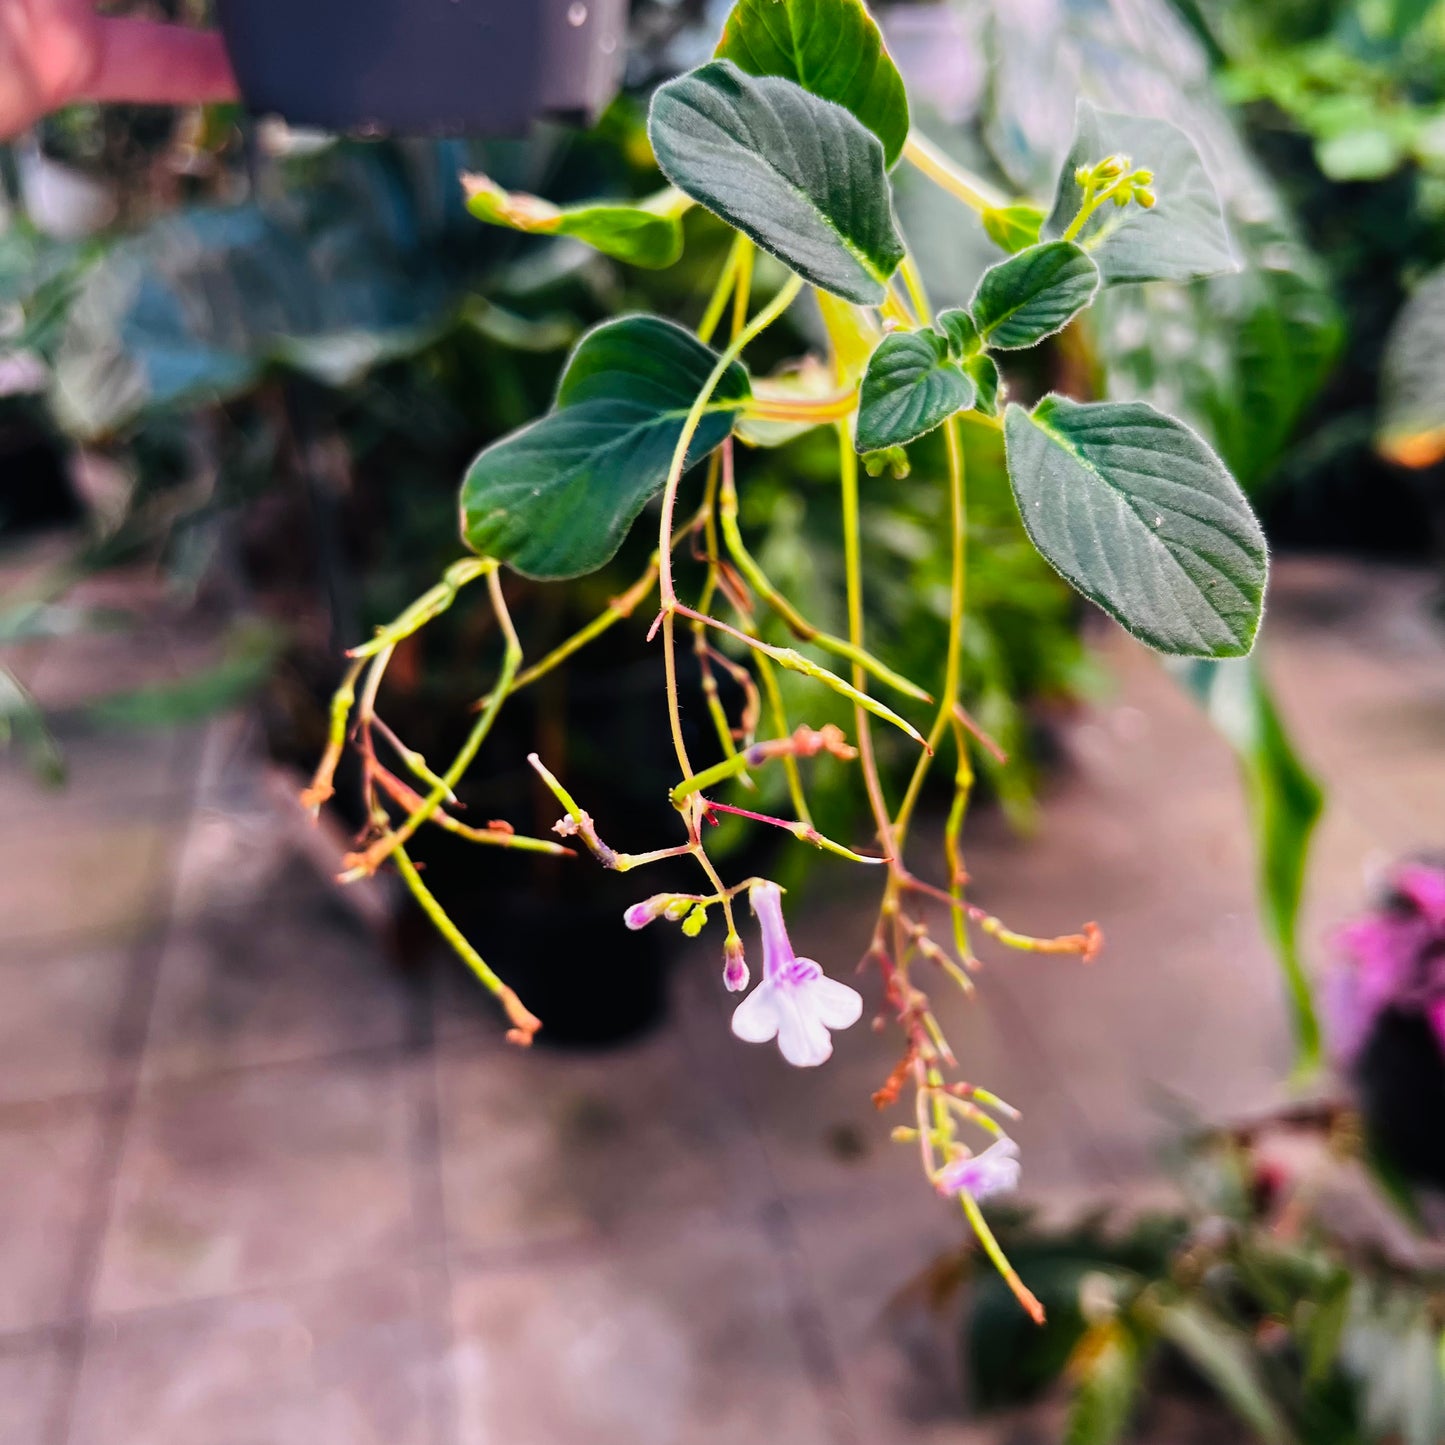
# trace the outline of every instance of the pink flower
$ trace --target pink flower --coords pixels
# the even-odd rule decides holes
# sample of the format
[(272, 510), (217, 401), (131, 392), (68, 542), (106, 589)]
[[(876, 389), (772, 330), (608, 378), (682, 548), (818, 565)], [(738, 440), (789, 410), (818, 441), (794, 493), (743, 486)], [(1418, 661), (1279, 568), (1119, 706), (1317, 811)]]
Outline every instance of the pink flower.
[(724, 944), (724, 984), (727, 991), (736, 993), (746, 990), (750, 977), (741, 940), (736, 937), (731, 937)]
[(980, 1153), (956, 1159), (945, 1165), (935, 1176), (934, 1183), (939, 1193), (950, 1197), (966, 1193), (977, 1201), (994, 1194), (1012, 1191), (1017, 1187), (1021, 1172), (1018, 1146), (1011, 1138), (1001, 1137)]
[(796, 956), (788, 937), (781, 907), (781, 890), (775, 883), (759, 882), (750, 889), (751, 903), (761, 925), (764, 961), (762, 982), (733, 1011), (732, 1032), (745, 1042), (764, 1043), (776, 1038), (785, 1060), (798, 1067), (821, 1066), (832, 1053), (830, 1030), (847, 1028), (858, 1020), (862, 1012), (862, 999), (856, 990), (825, 975), (817, 962)]
[(1379, 908), (1342, 928), (1336, 938), (1341, 958), (1327, 978), (1322, 999), (1333, 1054), (1345, 1065), (1353, 1064), (1363, 1051), (1381, 1015), (1390, 1009), (1409, 1014), (1425, 1015), (1445, 1051), (1445, 870), (1414, 861), (1397, 867), (1390, 879), (1388, 897)]

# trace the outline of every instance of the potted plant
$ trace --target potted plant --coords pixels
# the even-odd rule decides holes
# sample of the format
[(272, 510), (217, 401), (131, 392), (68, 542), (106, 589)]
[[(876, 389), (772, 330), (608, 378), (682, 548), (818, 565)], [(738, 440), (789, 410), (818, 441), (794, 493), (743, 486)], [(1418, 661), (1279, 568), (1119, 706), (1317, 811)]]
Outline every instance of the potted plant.
[(420, 5), (411, 0), (220, 0), (219, 17), (246, 102), (256, 112), (277, 114), (294, 124), (343, 131), (377, 129), (408, 133), (521, 133), (536, 118), (591, 119), (611, 99), (625, 51), (626, 0), (450, 0)]

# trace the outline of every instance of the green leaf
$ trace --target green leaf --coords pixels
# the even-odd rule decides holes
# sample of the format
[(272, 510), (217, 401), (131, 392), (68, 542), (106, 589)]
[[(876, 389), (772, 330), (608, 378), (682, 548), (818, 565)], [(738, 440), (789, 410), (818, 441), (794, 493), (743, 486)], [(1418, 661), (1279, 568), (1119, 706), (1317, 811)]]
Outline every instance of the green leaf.
[(1279, 1410), (1268, 1394), (1253, 1361), (1247, 1336), (1224, 1320), (1189, 1299), (1178, 1298), (1139, 1304), (1140, 1313), (1191, 1362), (1265, 1445), (1281, 1445), (1293, 1438)]
[(1096, 210), (1075, 239), (1094, 256), (1106, 284), (1155, 280), (1189, 280), (1238, 269), (1215, 187), (1190, 137), (1168, 121), (1101, 111), (1082, 99), (1078, 104), (1075, 137), (1060, 174), (1053, 206), (1040, 234), (1046, 239), (1061, 239), (1079, 210), (1084, 197), (1074, 172), (1116, 154), (1127, 157), (1133, 167), (1153, 170), (1157, 204), (1150, 210), (1133, 203), (1121, 208), (1107, 202)]
[(928, 328), (918, 331), (887, 335), (875, 352), (861, 387), (856, 435), (857, 450), (865, 453), (903, 445), (932, 430), (957, 411), (973, 406), (975, 385), (959, 364), (950, 358), (947, 341)]
[(900, 157), (911, 125), (904, 82), (886, 49), (880, 29), (861, 0), (738, 0), (727, 20), (715, 54), (751, 76), (777, 76), (794, 82), (810, 93), (846, 108), (881, 141), (890, 169)]
[(981, 413), (990, 417), (997, 417), (1001, 388), (1001, 379), (999, 369), (994, 359), (984, 353), (967, 360), (964, 369), (974, 382), (976, 389), (975, 407)]
[(1080, 404), (1051, 393), (1030, 414), (1015, 404), (1007, 409), (1005, 432), (1008, 469), (1025, 528), (1040, 553), (1075, 587), (1147, 644), (1164, 653), (1225, 658), (1250, 652), (1261, 616), (1267, 569), (1265, 538), (1240, 489), (1221, 462), (1195, 432), (1144, 403)]
[(1038, 242), (1045, 215), (1041, 208), (1024, 202), (1002, 207), (991, 207), (983, 211), (981, 218), (985, 232), (996, 244), (1009, 253), (1016, 253)]
[(226, 640), (223, 655), (218, 661), (176, 681), (150, 685), (111, 695), (89, 705), (85, 710), (86, 719), (94, 726), (127, 730), (178, 726), (200, 721), (240, 704), (265, 684), (284, 645), (286, 635), (274, 624), (252, 619), (237, 623)]
[(1312, 989), (1299, 952), (1298, 920), (1312, 837), (1324, 807), (1324, 793), (1295, 751), (1255, 658), (1215, 662), (1193, 661), (1176, 670), (1205, 709), (1211, 721), (1235, 750), (1242, 770), (1255, 843), (1257, 888), (1267, 934), (1283, 973), (1291, 1008), (1299, 1068), (1309, 1069), (1319, 1062), (1321, 1038)]
[(1030, 247), (985, 271), (969, 307), (985, 345), (997, 349), (1020, 349), (1029, 347), (1062, 329), (1080, 311), (1092, 302), (1101, 282), (1098, 266), (1080, 247), (1071, 242), (1055, 241)]
[(905, 248), (895, 226), (882, 144), (850, 112), (782, 78), (747, 76), (730, 61), (714, 61), (661, 87), (653, 99), (648, 130), (659, 167), (671, 182), (818, 287), (865, 306), (881, 303), (887, 282), (903, 258)]
[(969, 312), (960, 308), (944, 310), (937, 316), (935, 325), (940, 334), (948, 341), (950, 353), (955, 360), (964, 360), (973, 356), (980, 351), (982, 343), (977, 326)]
[(1095, 1324), (1081, 1339), (1069, 1363), (1077, 1382), (1064, 1437), (1065, 1445), (1112, 1445), (1124, 1436), (1139, 1393), (1142, 1373), (1139, 1346), (1133, 1334), (1115, 1318)]
[[(577, 576), (597, 569), (613, 556), (645, 503), (662, 489), (686, 416), (717, 363), (717, 355), (682, 327), (654, 316), (633, 316), (605, 323), (584, 336), (568, 362), (551, 413), (483, 450), (463, 481), (461, 497), (463, 539), (478, 554), (503, 560), (525, 576), (551, 579)], [(690, 467), (725, 440), (751, 388), (744, 368), (733, 362), (713, 392), (686, 458)]]
[(0, 666), (0, 754), (15, 746), (34, 776), (43, 786), (53, 788), (64, 785), (67, 773), (65, 759), (41, 709), (26, 688), (7, 668)]
[(660, 269), (673, 265), (682, 254), (683, 236), (677, 192), (667, 191), (649, 201), (633, 204), (594, 202), (563, 208), (535, 196), (509, 192), (484, 175), (469, 173), (462, 177), (469, 212), (482, 221), (528, 234), (572, 237), (615, 259), (645, 268)]
[(1424, 280), (1401, 312), (1388, 339), (1381, 372), (1382, 414), (1378, 444), (1383, 455), (1404, 466), (1423, 468), (1445, 459), (1445, 333), (1445, 268), (1439, 268)]

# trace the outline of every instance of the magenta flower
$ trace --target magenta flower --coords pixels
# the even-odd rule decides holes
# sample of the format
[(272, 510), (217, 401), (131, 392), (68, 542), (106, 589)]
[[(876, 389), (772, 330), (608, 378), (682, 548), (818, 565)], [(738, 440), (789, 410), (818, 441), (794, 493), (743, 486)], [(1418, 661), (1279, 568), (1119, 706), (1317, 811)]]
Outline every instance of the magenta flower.
[(1341, 957), (1326, 981), (1321, 999), (1333, 1054), (1344, 1065), (1356, 1063), (1382, 1014), (1390, 1009), (1425, 1017), (1445, 1051), (1445, 869), (1415, 861), (1397, 867), (1390, 878), (1387, 898), (1379, 908), (1342, 928), (1336, 938)]
[(764, 1043), (776, 1038), (785, 1060), (798, 1067), (821, 1066), (832, 1053), (830, 1030), (848, 1028), (862, 1016), (862, 998), (856, 990), (824, 974), (818, 962), (796, 956), (788, 937), (782, 911), (780, 888), (769, 881), (753, 884), (749, 897), (762, 929), (764, 979), (735, 1009), (731, 1024), (734, 1035), (747, 1042)]
[(1001, 1137), (980, 1153), (955, 1159), (939, 1170), (933, 1181), (939, 1193), (951, 1197), (966, 1193), (977, 1201), (994, 1194), (1012, 1191), (1017, 1187), (1021, 1172), (1018, 1145), (1009, 1137)]

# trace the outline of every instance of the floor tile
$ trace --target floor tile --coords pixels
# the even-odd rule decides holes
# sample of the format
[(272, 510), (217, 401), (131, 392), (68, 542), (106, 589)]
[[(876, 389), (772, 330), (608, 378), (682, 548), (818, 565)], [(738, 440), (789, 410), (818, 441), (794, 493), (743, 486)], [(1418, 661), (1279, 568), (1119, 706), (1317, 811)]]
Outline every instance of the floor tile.
[(96, 1174), (106, 1117), (100, 1104), (78, 1100), (53, 1103), (0, 1106), (0, 1285), (0, 1332), (34, 1329), (70, 1318), (77, 1303), (71, 1296), (85, 1230), (95, 1208)]
[(56, 829), (37, 825), (22, 829), (8, 829), (0, 841), (0, 957), (13, 956), (12, 950), (43, 938), (92, 936), (115, 940), (132, 937), (165, 913), (169, 899), (169, 870), (177, 839), (175, 826), (159, 822), (111, 818), (72, 822)]
[(408, 1028), (404, 979), (368, 933), (328, 895), (314, 892), (278, 909), (264, 906), (207, 914), (175, 928), (163, 953), (144, 1071), (146, 1081), (197, 1075), (230, 1067), (288, 1062), (402, 1043)]
[(101, 1090), (114, 1082), (117, 1057), (117, 1023), (135, 967), (136, 945), (79, 944), (7, 949), (0, 953), (0, 1103), (40, 1100)]
[(416, 1280), (398, 1269), (295, 1290), (258, 1293), (220, 1302), (189, 1305), (96, 1321), (91, 1328), (68, 1445), (430, 1445), (425, 1394), (437, 1369)]
[(412, 1119), (407, 1063), (374, 1056), (237, 1074), (141, 1091), (121, 1168), (94, 1304), (99, 1310), (122, 1310), (225, 1294), (238, 1290), (320, 1279), (377, 1259), (409, 1259), (415, 1246), (409, 1177)]
[(455, 1285), (455, 1370), (462, 1445), (758, 1445), (762, 1440), (817, 1445), (834, 1440), (824, 1398), (806, 1371), (791, 1299), (777, 1256), (760, 1232), (735, 1225), (665, 1234), (591, 1258), (559, 1260), (545, 1267), (464, 1273)]
[(64, 1376), (58, 1342), (48, 1339), (30, 1342), (0, 1342), (0, 1445), (45, 1445)]
[(450, 1239), (462, 1251), (488, 1251), (551, 1239), (596, 1235), (662, 1216), (676, 1217), (697, 1211), (721, 1215), (746, 1204), (745, 1182), (734, 1176), (730, 1164), (739, 1126), (705, 1080), (699, 1078), (676, 1030), (668, 1029), (641, 1042), (603, 1053), (571, 1054), (539, 1048), (527, 1052), (506, 1044), (498, 1034), (444, 1044), (438, 1051), (443, 1178)]

